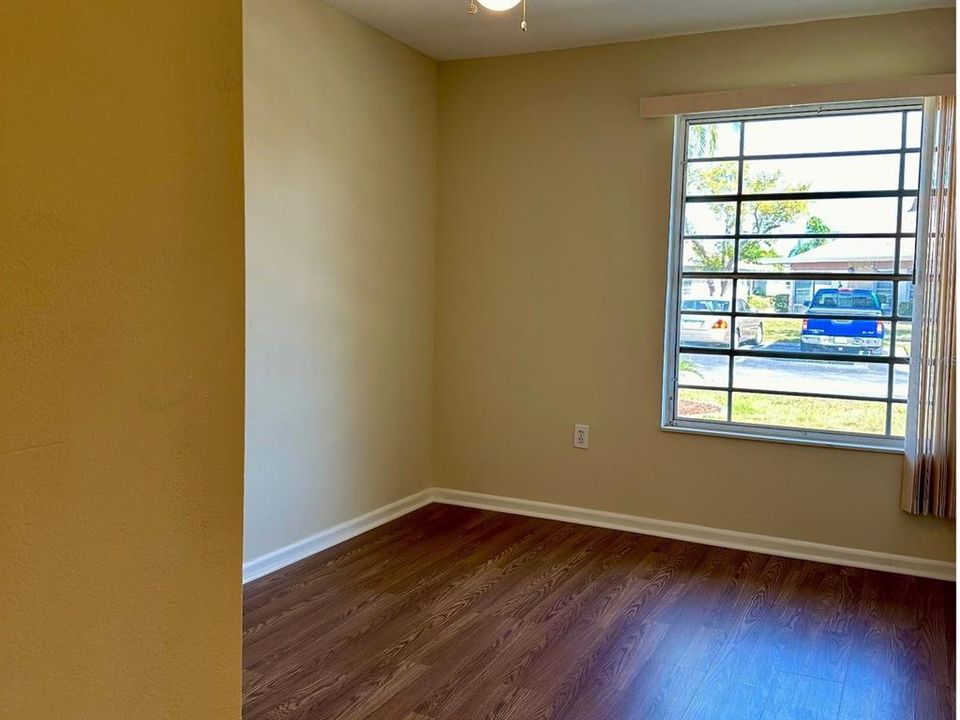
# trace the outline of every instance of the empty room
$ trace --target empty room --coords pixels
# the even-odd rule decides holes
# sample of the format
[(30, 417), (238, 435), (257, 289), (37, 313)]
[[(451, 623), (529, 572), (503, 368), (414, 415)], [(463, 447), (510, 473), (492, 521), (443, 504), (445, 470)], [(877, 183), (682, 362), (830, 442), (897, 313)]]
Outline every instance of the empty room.
[(956, 14), (951, 0), (0, 0), (0, 717), (52, 720), (946, 720), (956, 717)]

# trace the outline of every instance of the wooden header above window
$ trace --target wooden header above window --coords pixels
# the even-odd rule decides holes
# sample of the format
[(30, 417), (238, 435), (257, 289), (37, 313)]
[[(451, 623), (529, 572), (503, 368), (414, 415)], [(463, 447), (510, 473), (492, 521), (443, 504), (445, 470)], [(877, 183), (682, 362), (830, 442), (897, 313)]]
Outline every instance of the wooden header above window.
[(641, 100), (641, 115), (648, 118), (693, 113), (824, 103), (934, 96), (955, 94), (956, 76), (952, 73), (859, 81), (846, 83), (803, 86), (799, 85), (646, 97)]

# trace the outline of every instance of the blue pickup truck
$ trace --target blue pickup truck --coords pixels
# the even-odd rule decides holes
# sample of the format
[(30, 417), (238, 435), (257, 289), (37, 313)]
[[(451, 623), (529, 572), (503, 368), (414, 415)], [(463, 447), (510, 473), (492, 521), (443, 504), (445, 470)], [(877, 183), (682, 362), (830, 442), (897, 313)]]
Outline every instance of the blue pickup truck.
[[(828, 288), (816, 292), (807, 310), (808, 317), (803, 319), (800, 343), (802, 352), (846, 352), (882, 354), (885, 328), (883, 322), (874, 318), (882, 316), (882, 307), (878, 294), (870, 289)], [(841, 320), (830, 316), (843, 316)]]

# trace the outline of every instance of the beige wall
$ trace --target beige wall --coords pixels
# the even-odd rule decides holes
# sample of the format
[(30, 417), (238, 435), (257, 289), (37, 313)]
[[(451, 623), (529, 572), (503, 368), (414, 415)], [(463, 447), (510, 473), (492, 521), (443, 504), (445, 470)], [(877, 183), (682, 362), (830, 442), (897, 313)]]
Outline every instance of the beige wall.
[(436, 63), (315, 0), (245, 0), (245, 82), (247, 242), (247, 410), (245, 556), (247, 561), (421, 489), (430, 483), (436, 168)]
[(0, 4), (0, 408), (0, 717), (29, 719), (238, 718), (240, 711), (240, 591), (243, 425), (243, 225), (241, 5), (238, 0), (150, 0), (78, 2), (3, 0)]
[[(659, 430), (672, 130), (671, 119), (640, 120), (641, 96), (796, 83), (817, 83), (954, 70), (954, 14), (946, 10), (701, 35), (559, 52), (441, 64), (434, 478), (438, 485), (888, 552), (944, 559), (954, 558), (954, 525), (909, 517), (898, 510), (899, 456), (666, 433)], [(591, 448), (585, 452), (570, 447), (574, 422), (591, 424)]]

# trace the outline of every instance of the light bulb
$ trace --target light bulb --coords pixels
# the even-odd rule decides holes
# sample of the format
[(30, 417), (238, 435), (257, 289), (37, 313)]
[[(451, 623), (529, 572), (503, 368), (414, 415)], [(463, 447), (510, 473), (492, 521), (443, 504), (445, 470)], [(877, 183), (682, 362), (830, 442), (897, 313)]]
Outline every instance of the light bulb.
[(499, 12), (509, 10), (517, 6), (522, 0), (477, 0), (477, 2), (485, 8), (491, 11)]

